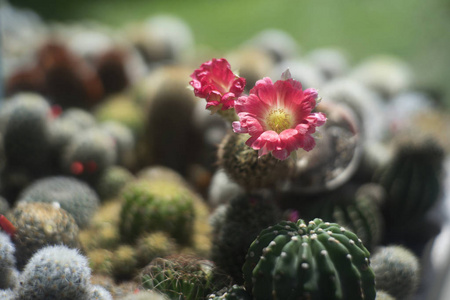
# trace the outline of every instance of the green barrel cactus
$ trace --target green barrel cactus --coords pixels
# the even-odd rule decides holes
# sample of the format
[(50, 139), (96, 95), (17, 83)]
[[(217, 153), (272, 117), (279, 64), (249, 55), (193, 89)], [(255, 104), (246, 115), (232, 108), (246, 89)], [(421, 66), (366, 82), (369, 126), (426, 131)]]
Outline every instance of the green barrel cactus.
[(267, 299), (281, 299), (285, 300), (294, 299), (343, 299), (347, 300), (356, 299), (374, 300), (376, 295), (375, 284), (375, 276), (370, 264), (369, 258), (370, 254), (356, 235), (335, 223), (323, 222), (320, 218), (306, 223), (300, 218), (296, 223), (283, 221), (262, 231), (249, 248), (243, 269), (246, 290), (252, 292), (254, 300)]
[(128, 245), (120, 245), (113, 253), (112, 262), (112, 274), (113, 278), (119, 281), (122, 280), (130, 280), (134, 276), (135, 276), (138, 271), (138, 262), (136, 256), (136, 250), (132, 246)]
[(289, 160), (281, 161), (275, 158), (271, 155), (265, 155), (258, 158), (258, 151), (248, 147), (245, 143), (249, 136), (244, 134), (229, 133), (222, 141), (219, 147), (218, 154), (218, 162), (228, 176), (243, 188), (247, 190), (252, 190), (262, 188), (273, 187), (279, 180), (287, 177), (291, 170)]
[(442, 191), (443, 161), (445, 157), (443, 148), (437, 141), (431, 138), (418, 135), (414, 137), (407, 135), (397, 137), (396, 144), (393, 157), (390, 162), (381, 168), (375, 176), (375, 181), (385, 188), (386, 192), (386, 201), (383, 209), (388, 228), (404, 228), (409, 231), (411, 224), (423, 219), (425, 215), (438, 201)]
[(136, 243), (136, 256), (140, 267), (143, 267), (147, 265), (154, 259), (158, 257), (165, 257), (171, 255), (175, 253), (178, 247), (174, 240), (165, 232), (160, 231), (147, 234), (139, 238)]
[(181, 245), (188, 245), (192, 243), (193, 229), (195, 219), (194, 200), (193, 194), (187, 189), (171, 181), (159, 180), (141, 180), (130, 184), (123, 190), (122, 195), (124, 201), (120, 215), (119, 229), (122, 240), (129, 243), (133, 243), (143, 234), (156, 231), (165, 231)]
[(417, 290), (420, 280), (420, 264), (418, 259), (412, 251), (402, 246), (396, 245), (387, 246), (378, 248), (371, 258), (373, 270), (375, 274), (377, 288), (386, 292), (397, 299), (411, 299), (411, 298)]
[(319, 218), (337, 223), (353, 232), (358, 236), (369, 251), (380, 243), (384, 229), (384, 224), (382, 214), (378, 204), (384, 199), (378, 199), (384, 194), (375, 192), (383, 188), (375, 184), (368, 184), (360, 186), (354, 186), (350, 184), (346, 184), (336, 191), (325, 194), (318, 200), (311, 203), (307, 209), (299, 209), (300, 217), (304, 219), (308, 219)]

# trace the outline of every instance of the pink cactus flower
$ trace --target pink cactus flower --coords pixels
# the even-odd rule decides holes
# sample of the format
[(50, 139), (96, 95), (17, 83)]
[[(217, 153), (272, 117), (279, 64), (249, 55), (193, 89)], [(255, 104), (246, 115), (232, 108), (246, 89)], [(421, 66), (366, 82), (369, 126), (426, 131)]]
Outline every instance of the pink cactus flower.
[(315, 147), (315, 141), (312, 135), (316, 131), (316, 127), (323, 125), (326, 121), (326, 116), (321, 112), (311, 113), (317, 104), (318, 94), (316, 90), (311, 88), (303, 91), (301, 83), (291, 78), (289, 70), (282, 74), (282, 79), (272, 83), (271, 79), (266, 77), (258, 81), (248, 96), (241, 96), (235, 102), (235, 109), (240, 121), (233, 122), (233, 130), (237, 133), (246, 133), (251, 136), (245, 143), (257, 151), (260, 157), (269, 153), (279, 160), (286, 160), (296, 150), (302, 148), (308, 152)]
[(226, 110), (234, 107), (234, 102), (243, 92), (246, 82), (245, 78), (238, 77), (231, 70), (230, 65), (226, 59), (222, 58), (220, 59), (213, 59), (210, 61), (204, 63), (191, 74), (192, 81), (190, 81), (190, 85), (194, 88), (194, 92), (196, 96), (207, 100), (206, 108), (214, 112), (221, 110)]

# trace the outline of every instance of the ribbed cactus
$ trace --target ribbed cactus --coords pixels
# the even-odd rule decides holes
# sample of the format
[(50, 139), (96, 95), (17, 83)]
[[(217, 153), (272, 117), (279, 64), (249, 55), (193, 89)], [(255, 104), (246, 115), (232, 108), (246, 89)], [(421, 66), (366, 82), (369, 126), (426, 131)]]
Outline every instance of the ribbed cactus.
[(397, 137), (395, 150), (392, 160), (376, 173), (375, 180), (386, 189), (386, 201), (384, 207), (384, 213), (388, 227), (394, 230), (404, 230), (409, 231), (410, 225), (419, 222), (424, 216), (433, 206), (438, 201), (442, 191), (442, 183), (444, 152), (443, 148), (437, 141), (430, 138), (419, 135), (406, 135)]
[(216, 293), (208, 295), (208, 300), (250, 300), (252, 299), (251, 295), (247, 292), (243, 286), (233, 285), (232, 287), (224, 289), (226, 290), (224, 291), (222, 290)]
[(13, 241), (16, 248), (15, 254), (17, 262), (17, 267), (20, 271), (27, 262), (30, 257), (39, 249), (49, 245), (58, 245), (62, 244), (72, 248), (79, 248), (79, 243), (78, 236), (79, 228), (71, 215), (57, 205), (48, 203), (20, 203), (8, 214), (8, 218), (17, 229), (13, 237)]
[(258, 152), (245, 144), (249, 136), (242, 134), (229, 133), (223, 140), (220, 145), (218, 152), (218, 158), (219, 164), (224, 170), (228, 176), (242, 187), (247, 190), (270, 187), (274, 186), (278, 180), (285, 178), (290, 173), (290, 164), (289, 160), (281, 161), (270, 155), (265, 155), (258, 158)]
[(306, 223), (301, 219), (296, 222), (283, 221), (262, 231), (249, 248), (246, 260), (243, 269), (246, 290), (252, 292), (254, 300), (267, 299), (343, 299), (347, 300), (356, 299), (375, 299), (375, 276), (370, 266), (369, 253), (360, 240), (355, 234), (335, 223), (323, 222), (320, 218)]
[(99, 200), (95, 191), (88, 185), (84, 182), (73, 177), (65, 176), (53, 176), (40, 179), (34, 182), (23, 191), (19, 198), (19, 202), (32, 203), (37, 202), (50, 203), (57, 202), (66, 211), (71, 214), (80, 228), (85, 228), (90, 224), (91, 220), (99, 205)]
[(397, 299), (410, 299), (417, 290), (420, 280), (420, 264), (418, 258), (408, 249), (402, 246), (393, 245), (389, 246), (381, 247), (373, 254), (371, 259), (372, 263), (372, 267), (375, 274), (377, 290), (378, 289), (385, 291)]
[(141, 235), (147, 233), (155, 231), (165, 231), (179, 243), (185, 245), (192, 243), (192, 238), (195, 215), (194, 208), (194, 199), (192, 193), (184, 187), (174, 182), (159, 180), (151, 181), (141, 180), (127, 186), (123, 191), (122, 195), (124, 200), (122, 208), (119, 227), (121, 236), (124, 241), (132, 243)]
[(211, 253), (211, 257), (215, 264), (227, 274), (232, 277), (235, 282), (239, 284), (243, 284), (242, 266), (245, 261), (245, 256), (250, 245), (261, 230), (280, 221), (281, 214), (277, 207), (270, 197), (266, 197), (254, 194), (255, 195), (243, 194), (231, 200), (222, 217), (216, 218), (213, 224), (213, 244)]
[(75, 250), (60, 245), (58, 246), (50, 246), (43, 248), (36, 252), (27, 264), (20, 276), (20, 285), (16, 292), (17, 299), (30, 300), (47, 300), (51, 299), (70, 300), (76, 299), (79, 300), (90, 300), (91, 293), (90, 292), (90, 279), (91, 271), (89, 268), (87, 259)]
[[(319, 218), (337, 223), (353, 232), (358, 236), (369, 251), (379, 244), (383, 235), (384, 227), (383, 218), (378, 204), (384, 199), (377, 198), (384, 195), (381, 193), (376, 193), (376, 190), (383, 190), (383, 188), (375, 184), (368, 184), (360, 186), (356, 186), (351, 184), (346, 184), (337, 190), (320, 196), (316, 196), (320, 199), (307, 199), (309, 203), (305, 209), (299, 208), (300, 217), (306, 219)], [(304, 199), (299, 197), (298, 202)]]

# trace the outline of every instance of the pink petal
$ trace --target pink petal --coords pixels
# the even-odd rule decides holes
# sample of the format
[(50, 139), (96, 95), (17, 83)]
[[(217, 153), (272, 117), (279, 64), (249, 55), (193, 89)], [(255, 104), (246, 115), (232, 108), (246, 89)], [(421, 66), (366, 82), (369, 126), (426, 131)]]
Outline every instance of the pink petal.
[(250, 94), (254, 94), (264, 103), (270, 106), (272, 106), (276, 104), (277, 98), (277, 94), (274, 86), (270, 78), (266, 77), (256, 82), (255, 87), (250, 90)]
[(233, 131), (236, 133), (248, 133), (248, 132), (247, 128), (241, 127), (241, 123), (238, 121), (234, 121), (232, 124)]
[(280, 160), (284, 160), (288, 158), (290, 154), (290, 153), (287, 149), (283, 149), (281, 150), (274, 150), (272, 151), (272, 155), (276, 158)]

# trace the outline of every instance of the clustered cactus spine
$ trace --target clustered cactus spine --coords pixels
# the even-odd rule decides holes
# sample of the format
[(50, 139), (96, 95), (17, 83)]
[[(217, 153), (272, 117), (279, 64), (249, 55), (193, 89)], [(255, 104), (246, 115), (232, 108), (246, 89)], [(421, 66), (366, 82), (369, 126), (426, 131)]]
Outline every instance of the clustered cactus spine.
[(68, 248), (64, 246), (48, 246), (37, 251), (27, 264), (24, 270), (20, 276), (20, 286), (16, 291), (18, 299), (27, 299), (44, 300), (53, 299), (70, 300), (74, 299), (85, 300), (90, 300), (90, 272), (87, 259), (83, 256), (79, 254), (77, 250)]
[(320, 219), (315, 219), (307, 224), (301, 219), (296, 222), (283, 221), (262, 231), (250, 247), (243, 268), (246, 289), (252, 293), (255, 300), (264, 299), (301, 299), (305, 298), (320, 299), (366, 299), (374, 300), (376, 295), (375, 286), (375, 277), (369, 261), (369, 253), (360, 240), (356, 235), (335, 223), (324, 222)]
[(14, 255), (15, 251), (15, 247), (9, 235), (3, 232), (0, 232), (0, 285), (0, 290), (5, 289), (13, 289), (17, 286), (18, 282), (18, 272), (16, 269), (16, 260)]

